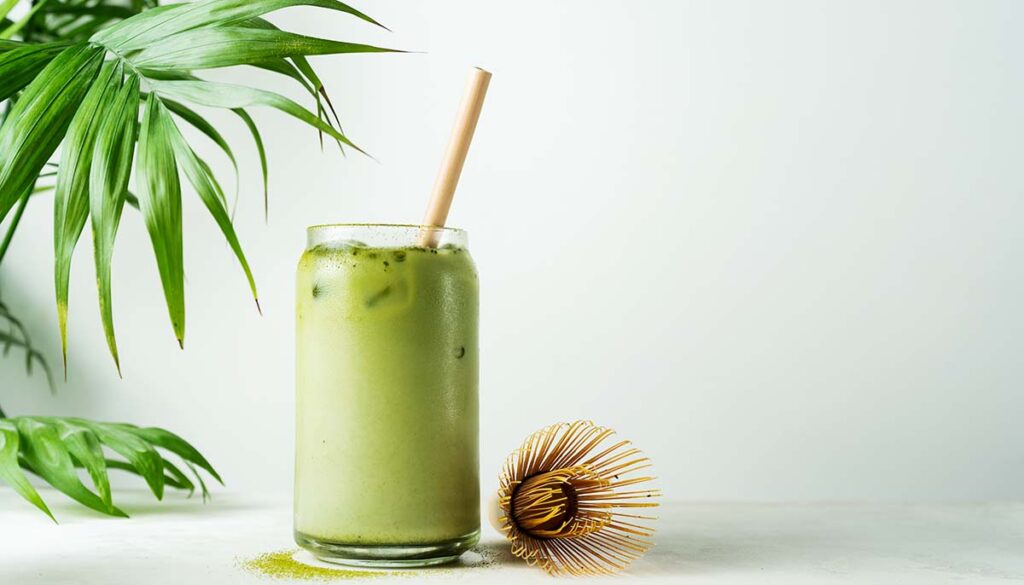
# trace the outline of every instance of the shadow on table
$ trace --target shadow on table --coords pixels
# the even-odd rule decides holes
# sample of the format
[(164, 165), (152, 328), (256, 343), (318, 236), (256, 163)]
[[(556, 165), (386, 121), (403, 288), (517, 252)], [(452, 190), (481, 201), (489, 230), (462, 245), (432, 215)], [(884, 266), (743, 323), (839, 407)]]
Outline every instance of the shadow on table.
[[(114, 489), (114, 503), (134, 519), (153, 517), (182, 516), (201, 518), (213, 518), (233, 514), (267, 509), (267, 505), (250, 500), (241, 500), (234, 494), (214, 494), (204, 503), (198, 492), (190, 497), (185, 493), (173, 491), (165, 492), (163, 500), (157, 500), (149, 491), (137, 489)], [(96, 512), (78, 504), (53, 490), (46, 490), (44, 497), (60, 524), (70, 524), (100, 520), (120, 521), (118, 519)]]
[[(843, 527), (817, 518), (795, 518), (790, 522), (765, 522), (764, 513), (742, 505), (730, 506), (726, 505), (709, 515), (699, 508), (694, 508), (694, 513), (676, 524), (660, 526), (655, 538), (656, 546), (629, 571), (633, 575), (685, 575), (800, 569), (818, 571), (828, 574), (849, 573), (851, 561), (865, 556), (886, 558), (890, 554), (873, 539), (870, 532), (863, 536), (851, 533)], [(774, 513), (785, 515), (785, 507), (771, 507)]]
[(120, 507), (131, 516), (193, 515), (207, 517), (260, 510), (265, 511), (267, 507), (259, 503), (238, 501), (223, 497), (219, 498), (215, 496), (205, 502), (198, 496), (189, 497), (182, 495), (175, 495), (172, 500), (166, 496), (163, 501), (133, 502)]

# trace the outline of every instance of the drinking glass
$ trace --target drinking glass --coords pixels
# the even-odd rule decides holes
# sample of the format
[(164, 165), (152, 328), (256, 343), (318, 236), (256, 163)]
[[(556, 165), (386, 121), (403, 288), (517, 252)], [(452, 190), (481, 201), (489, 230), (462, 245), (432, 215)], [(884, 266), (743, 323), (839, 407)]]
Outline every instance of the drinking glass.
[(478, 455), (478, 281), (475, 266), (467, 247), (467, 233), (459, 229), (401, 225), (338, 224), (308, 227), (307, 247), (298, 264), (296, 296), (296, 440), (294, 502), (294, 534), (297, 543), (324, 560), (356, 565), (398, 567), (437, 564), (453, 560), (478, 541), (480, 521)]

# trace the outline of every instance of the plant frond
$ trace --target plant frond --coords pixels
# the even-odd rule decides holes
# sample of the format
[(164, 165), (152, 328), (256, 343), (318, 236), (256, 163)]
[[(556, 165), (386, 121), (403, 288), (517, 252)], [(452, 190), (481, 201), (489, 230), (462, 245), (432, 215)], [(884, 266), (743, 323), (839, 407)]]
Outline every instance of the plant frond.
[(4, 0), (0, 2), (0, 18), (5, 18), (10, 12), (16, 6), (20, 0)]
[(15, 47), (0, 53), (0, 101), (11, 97), (31, 82), (49, 62), (67, 47), (68, 43), (50, 43), (30, 45), (16, 43)]
[(120, 65), (117, 61), (107, 61), (83, 100), (69, 127), (56, 181), (54, 195), (55, 220), (54, 235), (55, 262), (54, 273), (58, 316), (62, 353), (66, 377), (67, 361), (67, 308), (71, 262), (74, 250), (89, 215), (89, 192), (94, 140), (103, 119), (100, 114), (119, 89), (122, 73)]
[[(256, 297), (255, 281), (231, 221), (238, 200), (238, 161), (230, 144), (194, 106), (227, 108), (240, 117), (254, 139), (262, 174), (265, 217), (268, 212), (268, 166), (263, 137), (247, 109), (254, 106), (273, 108), (305, 123), (338, 142), (363, 152), (344, 134), (325, 87), (306, 57), (321, 54), (388, 52), (392, 49), (300, 35), (280, 29), (262, 17), (272, 11), (302, 5), (344, 13), (376, 26), (383, 25), (349, 5), (335, 0), (204, 0), (159, 6), (149, 0), (127, 4), (113, 0), (49, 0), (35, 3), (34, 13), (22, 24), (22, 40), (0, 40), (0, 100), (9, 99), (10, 110), (0, 126), (0, 222), (41, 176), (55, 172), (55, 289), (63, 357), (67, 358), (67, 306), (71, 259), (85, 224), (91, 220), (100, 311), (108, 348), (120, 374), (120, 359), (113, 326), (111, 271), (113, 247), (124, 202), (141, 210), (150, 237), (174, 334), (183, 346), (185, 322), (180, 174), (184, 174), (219, 227), (244, 272), (251, 293)], [(244, 64), (277, 72), (298, 84), (313, 98), (313, 111), (275, 92), (199, 79), (192, 71)], [(234, 203), (229, 206), (218, 178), (181, 135), (172, 115), (191, 125), (213, 141), (231, 162), (236, 178)], [(42, 171), (63, 141), (59, 169)], [(135, 166), (138, 198), (128, 191), (127, 180)], [(0, 16), (4, 15), (11, 0), (0, 0)]]
[(102, 48), (84, 44), (78, 44), (67, 48), (46, 65), (22, 93), (0, 130), (0, 222), (24, 191), (29, 190), (41, 170), (62, 140), (69, 125), (100, 67), (104, 52)]
[(138, 144), (139, 159), (138, 164), (139, 178), (138, 182), (140, 207), (152, 244), (164, 292), (173, 331), (179, 345), (183, 347), (185, 323), (183, 251), (182, 239), (181, 194), (176, 158), (168, 136), (169, 114), (156, 94), (151, 93), (147, 99)]
[(106, 104), (95, 143), (90, 174), (89, 197), (89, 212), (91, 217), (100, 311), (107, 343), (119, 374), (121, 370), (113, 323), (111, 280), (113, 248), (123, 208), (130, 195), (127, 190), (135, 149), (135, 138), (138, 127), (138, 112), (140, 103), (139, 82), (137, 75), (129, 74), (121, 83), (116, 95)]
[(167, 133), (175, 155), (185, 175), (218, 225), (235, 254), (238, 261), (242, 267), (258, 309), (259, 305), (258, 295), (255, 282), (248, 263), (243, 252), (228, 213), (223, 191), (207, 164), (201, 160), (187, 143), (172, 120), (168, 117), (164, 122)]
[(305, 36), (278, 30), (271, 30), (224, 26), (187, 31), (153, 44), (133, 56), (131, 61), (139, 67), (151, 71), (199, 70), (251, 64), (271, 59), (310, 55), (395, 52), (393, 50), (362, 44), (334, 41)]
[(167, 98), (187, 101), (209, 107), (235, 109), (261, 106), (273, 108), (292, 116), (318, 129), (358, 151), (367, 154), (333, 127), (292, 100), (275, 93), (245, 86), (195, 79), (197, 80), (151, 80), (153, 92)]
[(348, 13), (377, 26), (384, 27), (368, 16), (346, 4), (335, 0), (202, 0), (197, 2), (167, 5), (145, 11), (140, 15), (121, 22), (95, 35), (91, 40), (122, 53), (142, 49), (172, 36), (195, 29), (236, 24), (284, 8), (299, 6), (310, 6)]
[(269, 194), (268, 171), (268, 163), (264, 144), (258, 128), (254, 121), (244, 108), (233, 108), (231, 111), (237, 115), (243, 122), (246, 126), (250, 133), (256, 146), (260, 163), (263, 188), (264, 212), (265, 221), (267, 220), (269, 212)]
[[(25, 475), (25, 471), (35, 474), (69, 497), (94, 510), (107, 515), (126, 517), (126, 513), (114, 505), (108, 474), (110, 469), (124, 470), (142, 477), (158, 499), (162, 498), (165, 486), (194, 492), (195, 485), (162, 451), (175, 455), (191, 470), (203, 487), (205, 501), (207, 495), (205, 485), (195, 466), (199, 467), (219, 481), (219, 477), (205, 458), (192, 446), (176, 435), (160, 428), (141, 428), (125, 424), (98, 422), (79, 418), (51, 417), (16, 417), (7, 419), (0, 418), (0, 478), (24, 498), (52, 518), (52, 513)], [(81, 468), (87, 472), (92, 484), (92, 490), (81, 481), (76, 470)], [(109, 452), (119, 455), (122, 459), (110, 458)]]
[(180, 103), (166, 99), (162, 102), (171, 112), (210, 138), (225, 154), (231, 163), (235, 174), (235, 183), (236, 189), (235, 196), (237, 201), (240, 176), (238, 164), (234, 154), (229, 144), (215, 127), (201, 115), (194, 110)]

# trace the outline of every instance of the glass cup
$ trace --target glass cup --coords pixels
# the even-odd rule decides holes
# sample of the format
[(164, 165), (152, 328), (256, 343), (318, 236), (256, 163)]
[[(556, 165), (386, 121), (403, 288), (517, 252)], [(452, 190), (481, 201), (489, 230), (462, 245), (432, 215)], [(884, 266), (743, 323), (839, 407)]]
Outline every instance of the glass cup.
[(309, 227), (307, 247), (298, 264), (296, 298), (296, 448), (294, 502), (294, 535), (297, 543), (325, 561), (364, 566), (404, 567), (437, 564), (453, 560), (478, 541), (480, 524), (478, 448), (478, 279), (464, 230), (400, 225), (342, 224)]

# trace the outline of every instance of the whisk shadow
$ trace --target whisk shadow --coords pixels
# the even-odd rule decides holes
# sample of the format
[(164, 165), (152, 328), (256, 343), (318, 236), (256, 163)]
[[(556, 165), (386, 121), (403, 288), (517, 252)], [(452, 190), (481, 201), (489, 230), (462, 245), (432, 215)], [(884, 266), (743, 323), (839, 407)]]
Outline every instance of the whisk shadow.
[(828, 570), (832, 567), (838, 570), (854, 556), (870, 554), (871, 546), (850, 547), (850, 540), (841, 534), (797, 528), (777, 529), (768, 531), (702, 532), (697, 527), (689, 530), (673, 527), (658, 531), (655, 546), (629, 570), (628, 574), (638, 577), (642, 576), (707, 574), (719, 572), (785, 570), (795, 568), (816, 567)]
[(760, 570), (799, 565), (808, 559), (808, 550), (817, 546), (821, 550), (820, 538), (807, 534), (775, 532), (770, 537), (716, 536), (674, 527), (658, 530), (655, 540), (657, 544), (627, 571), (627, 575), (635, 577), (711, 573), (753, 569)]
[(481, 542), (473, 548), (473, 551), (482, 556), (484, 560), (484, 564), (503, 565), (508, 565), (522, 562), (511, 553), (510, 546), (507, 541), (492, 541), (490, 542)]

